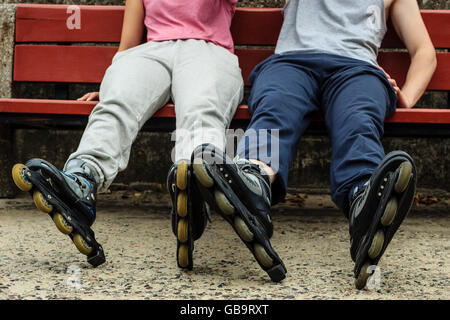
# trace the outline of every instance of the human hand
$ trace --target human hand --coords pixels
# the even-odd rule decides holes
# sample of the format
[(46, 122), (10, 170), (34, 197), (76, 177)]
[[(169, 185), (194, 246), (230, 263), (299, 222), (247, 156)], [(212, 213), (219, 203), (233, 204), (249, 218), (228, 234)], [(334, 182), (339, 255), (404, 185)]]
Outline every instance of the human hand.
[(76, 100), (78, 101), (87, 101), (98, 100), (99, 96), (99, 92), (90, 92), (88, 93), (87, 93), (81, 97)]
[(392, 86), (394, 88), (395, 92), (397, 95), (397, 103), (398, 107), (403, 108), (412, 108), (413, 106), (410, 100), (397, 84), (395, 79), (394, 79), (380, 66), (378, 66), (385, 74), (389, 82)]

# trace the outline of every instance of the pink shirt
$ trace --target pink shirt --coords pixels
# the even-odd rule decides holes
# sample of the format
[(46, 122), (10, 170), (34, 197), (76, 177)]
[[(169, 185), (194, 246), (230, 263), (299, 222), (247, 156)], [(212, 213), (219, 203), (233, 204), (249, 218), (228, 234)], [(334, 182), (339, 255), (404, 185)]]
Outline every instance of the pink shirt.
[(234, 53), (233, 42), (230, 30), (231, 22), (235, 11), (237, 0), (143, 0), (145, 11), (145, 23), (147, 30), (147, 41), (157, 41), (187, 39), (198, 39), (212, 42), (223, 47)]

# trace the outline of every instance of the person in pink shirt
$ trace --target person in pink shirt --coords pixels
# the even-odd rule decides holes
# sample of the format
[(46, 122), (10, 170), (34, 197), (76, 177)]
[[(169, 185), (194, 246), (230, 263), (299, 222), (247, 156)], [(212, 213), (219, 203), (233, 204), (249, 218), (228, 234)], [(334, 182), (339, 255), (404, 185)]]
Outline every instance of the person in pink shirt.
[[(105, 73), (99, 92), (90, 92), (77, 100), (84, 101), (100, 99), (92, 112), (78, 148), (68, 159), (62, 172), (43, 159), (33, 159), (22, 165), (13, 167), (13, 177), (18, 187), (25, 191), (35, 187), (34, 200), (39, 209), (50, 214), (59, 230), (70, 237), (80, 252), (88, 257), (88, 262), (95, 266), (102, 264), (105, 260), (102, 247), (95, 239), (91, 226), (96, 218), (96, 192), (106, 191), (118, 173), (127, 168), (132, 144), (141, 128), (151, 116), (170, 100), (174, 101), (176, 116), (175, 147), (171, 157), (174, 163), (169, 172), (167, 183), (172, 202), (172, 228), (177, 240), (177, 260), (179, 267), (193, 269), (193, 244), (202, 234), (206, 226), (209, 209), (200, 193), (192, 172), (191, 155), (196, 146), (210, 144), (224, 148), (226, 141), (226, 131), (243, 96), (243, 81), (237, 58), (234, 52), (230, 28), (237, 0), (127, 0), (119, 49)], [(243, 229), (242, 221), (236, 220), (236, 226)], [(148, 42), (141, 44), (145, 31)]]

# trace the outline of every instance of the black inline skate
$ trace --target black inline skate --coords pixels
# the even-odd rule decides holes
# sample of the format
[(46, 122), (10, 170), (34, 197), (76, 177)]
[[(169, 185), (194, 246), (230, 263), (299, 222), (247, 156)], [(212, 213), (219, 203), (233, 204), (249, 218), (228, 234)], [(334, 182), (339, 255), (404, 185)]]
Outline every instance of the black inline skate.
[(395, 151), (388, 154), (372, 175), (368, 182), (355, 190), (351, 203), (350, 214), (350, 226), (351, 246), (350, 250), (352, 259), (355, 263), (354, 272), (356, 289), (363, 289), (371, 273), (369, 267), (377, 265), (395, 233), (411, 208), (414, 199), (416, 187), (416, 169), (413, 159), (406, 153), (402, 151)]
[[(74, 168), (65, 172), (60, 171), (47, 161), (40, 159), (31, 159), (25, 165), (21, 164), (16, 164), (12, 170), (12, 176), (17, 187), (23, 191), (28, 191), (33, 197), (34, 203), (39, 210), (49, 214), (59, 231), (69, 236), (79, 251), (83, 254), (87, 256), (87, 260), (92, 266), (97, 267), (105, 262), (105, 256), (102, 247), (96, 240), (93, 232), (90, 227), (96, 219), (96, 194), (97, 188), (95, 180), (93, 177), (93, 169), (86, 165)], [(80, 159), (76, 160), (83, 163)]]
[(210, 216), (208, 205), (203, 200), (197, 186), (193, 181), (192, 168), (187, 161), (181, 161), (177, 164), (175, 164), (170, 168), (167, 179), (167, 187), (171, 198), (172, 204), (171, 216), (172, 220), (172, 230), (177, 239), (177, 262), (179, 267), (191, 270), (193, 267), (193, 259), (194, 241), (198, 240), (202, 235), (207, 224), (207, 220)]
[(287, 271), (282, 261), (271, 245), (270, 240), (273, 233), (273, 226), (270, 214), (271, 198), (270, 180), (261, 167), (244, 159), (234, 162), (224, 153), (211, 145), (201, 145), (195, 149), (192, 156), (193, 170), (200, 190), (205, 199), (231, 226), (252, 253), (263, 270), (267, 272), (273, 282), (278, 282), (284, 279)]

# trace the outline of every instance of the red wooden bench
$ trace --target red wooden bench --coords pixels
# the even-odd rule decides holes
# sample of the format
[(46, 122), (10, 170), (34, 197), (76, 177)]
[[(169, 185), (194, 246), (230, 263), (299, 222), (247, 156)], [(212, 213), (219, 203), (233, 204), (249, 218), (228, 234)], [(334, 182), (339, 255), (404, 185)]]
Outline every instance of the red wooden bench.
[[(16, 12), (16, 26), (13, 81), (25, 82), (78, 83), (100, 83), (106, 69), (110, 64), (113, 56), (117, 50), (117, 46), (105, 46), (104, 43), (118, 43), (120, 38), (124, 7), (120, 6), (79, 6), (81, 17), (81, 29), (69, 29), (66, 25), (67, 18), (72, 14), (67, 12), (68, 5), (44, 5), (18, 4)], [(246, 85), (248, 76), (255, 65), (272, 54), (282, 22), (281, 9), (238, 8), (233, 22), (232, 31), (236, 48)], [(82, 118), (84, 122), (97, 102), (80, 102), (72, 100), (48, 100), (40, 99), (0, 98), (0, 123), (33, 126), (45, 124), (70, 124), (71, 120)], [(426, 109), (421, 108), (401, 109), (386, 121), (387, 127), (391, 125), (402, 128), (409, 127), (411, 132), (423, 135), (450, 135), (450, 111), (446, 105), (442, 108)], [(450, 10), (422, 10), (422, 14), (436, 49), (450, 49)], [(401, 85), (404, 81), (410, 59), (406, 52), (384, 52), (379, 54), (379, 62)], [(438, 50), (438, 67), (427, 90), (450, 91), (450, 53), (445, 50)], [(171, 120), (175, 117), (173, 105), (168, 104), (155, 114), (151, 121), (155, 127), (163, 130), (167, 123), (163, 120)], [(384, 49), (405, 48), (391, 27), (383, 44)], [(234, 120), (248, 121), (250, 116), (246, 105), (241, 105), (235, 115)], [(315, 117), (315, 123), (321, 123), (321, 114)]]

